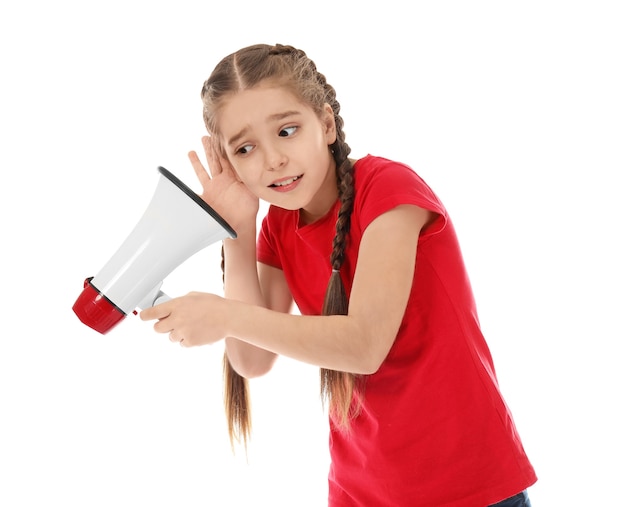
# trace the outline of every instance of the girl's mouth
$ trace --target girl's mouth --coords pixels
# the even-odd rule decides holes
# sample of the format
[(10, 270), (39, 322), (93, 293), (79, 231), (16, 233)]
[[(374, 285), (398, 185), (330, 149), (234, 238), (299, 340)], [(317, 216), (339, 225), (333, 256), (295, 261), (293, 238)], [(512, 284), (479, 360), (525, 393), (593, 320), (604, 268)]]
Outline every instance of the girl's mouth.
[(293, 185), (302, 178), (303, 174), (298, 176), (296, 176), (277, 181), (269, 185), (270, 188), (274, 188), (282, 190), (286, 190), (292, 188)]

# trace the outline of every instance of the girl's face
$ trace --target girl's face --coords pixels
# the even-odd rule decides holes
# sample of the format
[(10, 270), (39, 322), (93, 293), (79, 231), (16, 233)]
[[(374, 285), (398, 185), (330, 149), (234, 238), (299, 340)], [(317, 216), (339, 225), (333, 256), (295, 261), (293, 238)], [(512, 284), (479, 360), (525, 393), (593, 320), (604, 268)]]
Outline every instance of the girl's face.
[(321, 117), (285, 88), (261, 85), (254, 88), (238, 92), (226, 100), (218, 114), (221, 142), (228, 159), (245, 185), (260, 199), (283, 208), (293, 210), (302, 209), (301, 218), (308, 223), (326, 214), (334, 204), (338, 196), (335, 172), (335, 163), (329, 148), (336, 138), (334, 116), (331, 107), (326, 105)]

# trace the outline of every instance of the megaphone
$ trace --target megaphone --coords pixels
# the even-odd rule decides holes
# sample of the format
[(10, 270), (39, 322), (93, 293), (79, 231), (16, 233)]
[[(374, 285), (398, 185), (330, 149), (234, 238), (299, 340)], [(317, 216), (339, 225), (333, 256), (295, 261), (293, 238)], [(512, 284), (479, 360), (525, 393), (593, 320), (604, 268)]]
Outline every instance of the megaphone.
[(185, 184), (165, 168), (158, 167), (160, 177), (153, 197), (140, 220), (123, 243), (101, 270), (93, 277), (84, 280), (83, 290), (72, 307), (81, 322), (102, 334), (106, 334), (129, 314), (166, 301), (170, 299), (161, 289), (164, 278), (191, 256), (209, 245), (227, 238), (236, 238), (236, 233), (224, 219)]

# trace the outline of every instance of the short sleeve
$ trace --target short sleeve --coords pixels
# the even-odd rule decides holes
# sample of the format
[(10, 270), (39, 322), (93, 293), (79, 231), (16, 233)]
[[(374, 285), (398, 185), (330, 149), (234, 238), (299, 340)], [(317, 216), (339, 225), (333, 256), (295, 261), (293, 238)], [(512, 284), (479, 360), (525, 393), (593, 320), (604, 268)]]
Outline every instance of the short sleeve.
[(364, 180), (359, 182), (355, 205), (360, 208), (360, 226), (363, 231), (374, 219), (382, 214), (398, 206), (405, 204), (414, 205), (433, 212), (440, 216), (432, 225), (422, 232), (422, 240), (439, 232), (445, 227), (448, 220), (446, 209), (437, 196), (418, 174), (407, 165), (381, 158), (374, 157), (363, 159), (364, 162), (371, 162), (376, 166), (362, 175), (357, 162), (355, 169), (355, 180), (363, 176)]

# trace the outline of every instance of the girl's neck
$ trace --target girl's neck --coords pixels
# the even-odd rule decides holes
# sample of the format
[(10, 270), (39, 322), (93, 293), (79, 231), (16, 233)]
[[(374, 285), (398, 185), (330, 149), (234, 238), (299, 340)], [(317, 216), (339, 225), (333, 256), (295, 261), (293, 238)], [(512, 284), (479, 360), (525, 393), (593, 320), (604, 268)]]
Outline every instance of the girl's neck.
[(300, 209), (300, 216), (299, 220), (300, 224), (305, 225), (310, 224), (325, 216), (333, 207), (338, 198), (338, 193), (335, 161), (331, 159), (331, 166), (328, 171), (325, 179), (322, 185), (309, 204)]

